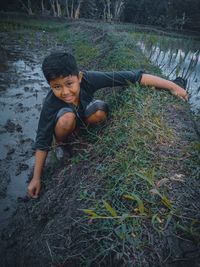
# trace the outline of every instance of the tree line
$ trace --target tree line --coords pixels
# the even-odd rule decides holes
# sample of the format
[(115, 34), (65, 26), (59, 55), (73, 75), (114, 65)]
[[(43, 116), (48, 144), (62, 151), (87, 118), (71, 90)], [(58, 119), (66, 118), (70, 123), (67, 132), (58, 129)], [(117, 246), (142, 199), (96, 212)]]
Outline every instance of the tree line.
[(36, 14), (47, 15), (57, 17), (66, 17), (72, 19), (86, 18), (93, 19), (101, 19), (107, 21), (116, 21), (129, 22), (139, 24), (160, 26), (166, 28), (171, 28), (179, 30), (187, 29), (200, 31), (200, 0), (123, 0), (8, 0), (6, 1), (2, 1), (1, 8), (4, 11), (16, 11), (25, 12), (30, 15)]

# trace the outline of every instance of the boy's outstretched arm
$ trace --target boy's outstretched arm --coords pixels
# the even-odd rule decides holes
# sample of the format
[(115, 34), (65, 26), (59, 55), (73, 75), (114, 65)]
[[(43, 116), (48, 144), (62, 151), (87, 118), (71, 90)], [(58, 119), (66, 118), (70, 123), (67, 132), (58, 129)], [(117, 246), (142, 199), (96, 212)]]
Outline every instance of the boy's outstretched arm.
[(160, 77), (148, 74), (143, 74), (140, 83), (141, 85), (150, 86), (156, 87), (156, 88), (169, 90), (173, 95), (176, 95), (180, 97), (186, 101), (188, 101), (188, 94), (185, 89), (184, 89), (178, 85), (171, 81), (161, 78)]
[(42, 170), (45, 163), (45, 161), (47, 157), (48, 151), (38, 150), (36, 150), (35, 157), (35, 165), (34, 170), (33, 177), (28, 186), (28, 192), (29, 196), (33, 198), (37, 198), (41, 187), (41, 180)]

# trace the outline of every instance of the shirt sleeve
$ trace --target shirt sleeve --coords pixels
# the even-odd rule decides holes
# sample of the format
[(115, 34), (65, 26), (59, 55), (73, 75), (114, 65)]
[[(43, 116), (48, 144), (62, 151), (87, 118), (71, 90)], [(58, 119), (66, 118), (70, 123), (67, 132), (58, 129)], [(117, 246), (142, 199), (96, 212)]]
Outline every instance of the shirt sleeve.
[(85, 72), (85, 78), (90, 88), (94, 92), (100, 88), (111, 87), (123, 86), (128, 85), (128, 81), (134, 84), (138, 82), (140, 83), (142, 77), (143, 71), (119, 71), (107, 72), (91, 71), (87, 71), (89, 72)]

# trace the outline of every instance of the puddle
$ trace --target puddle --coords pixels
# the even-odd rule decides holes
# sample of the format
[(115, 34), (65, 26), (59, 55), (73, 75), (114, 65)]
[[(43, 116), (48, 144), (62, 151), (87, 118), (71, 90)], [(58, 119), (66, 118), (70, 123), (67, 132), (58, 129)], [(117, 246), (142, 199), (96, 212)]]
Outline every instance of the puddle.
[[(200, 112), (200, 53), (199, 46), (200, 48), (200, 43), (196, 42), (190, 42), (190, 48), (188, 48), (188, 43), (177, 50), (177, 47), (180, 47), (180, 39), (178, 45), (173, 37), (173, 44), (169, 38), (169, 37), (162, 36), (162, 40), (154, 41), (154, 44), (150, 44), (148, 39), (139, 41), (138, 45), (147, 58), (155, 65), (159, 67), (166, 76), (170, 79), (175, 79), (178, 75), (187, 79), (187, 87), (190, 94), (190, 98), (189, 102), (192, 110), (197, 113)], [(184, 40), (181, 41), (184, 43)], [(166, 43), (164, 40), (166, 39)], [(161, 44), (165, 42), (165, 44)]]
[(33, 151), (31, 148), (34, 144), (39, 116), (43, 100), (46, 95), (48, 90), (48, 86), (44, 80), (41, 68), (41, 58), (36, 54), (27, 51), (23, 51), (23, 48), (12, 44), (5, 44), (1, 53), (3, 56), (0, 63), (0, 110), (1, 114), (0, 119), (0, 177), (0, 230), (4, 227), (16, 206), (17, 198), (26, 196), (27, 181), (31, 174), (34, 163)]

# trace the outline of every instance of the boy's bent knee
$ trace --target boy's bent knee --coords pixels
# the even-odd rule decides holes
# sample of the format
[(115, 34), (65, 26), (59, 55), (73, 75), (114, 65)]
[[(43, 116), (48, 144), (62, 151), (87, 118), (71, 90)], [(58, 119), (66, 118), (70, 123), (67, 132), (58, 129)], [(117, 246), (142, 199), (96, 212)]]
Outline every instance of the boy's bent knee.
[(86, 122), (91, 124), (96, 123), (102, 122), (102, 121), (106, 120), (107, 116), (107, 113), (105, 111), (101, 110), (97, 110), (97, 111), (86, 119)]
[(76, 115), (72, 112), (68, 112), (64, 114), (58, 119), (58, 120), (55, 127), (55, 132), (56, 138), (60, 140), (60, 139), (64, 139), (64, 137), (65, 137), (73, 132), (76, 126)]

